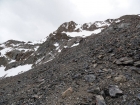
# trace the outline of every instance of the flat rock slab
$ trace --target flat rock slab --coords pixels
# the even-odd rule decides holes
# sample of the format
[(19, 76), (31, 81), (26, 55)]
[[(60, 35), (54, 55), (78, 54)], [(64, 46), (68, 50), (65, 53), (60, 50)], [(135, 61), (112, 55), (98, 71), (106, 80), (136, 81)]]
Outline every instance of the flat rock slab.
[(112, 97), (116, 97), (120, 95), (123, 95), (123, 91), (119, 89), (120, 88), (116, 85), (110, 85), (109, 88), (109, 95)]

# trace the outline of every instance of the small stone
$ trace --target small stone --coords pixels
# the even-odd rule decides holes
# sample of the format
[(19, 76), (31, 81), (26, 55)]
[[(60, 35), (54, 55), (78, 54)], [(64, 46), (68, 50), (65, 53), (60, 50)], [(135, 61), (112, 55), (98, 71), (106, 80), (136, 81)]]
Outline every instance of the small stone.
[(38, 99), (40, 97), (37, 95), (32, 95), (32, 98)]
[(80, 79), (81, 78), (81, 74), (80, 73), (78, 74), (74, 74), (76, 75), (72, 76), (72, 79)]
[(135, 96), (140, 100), (140, 93)]
[(108, 51), (108, 53), (112, 53), (113, 51), (113, 49), (111, 47)]
[(104, 71), (108, 72), (110, 70), (106, 69), (101, 69)]
[(139, 24), (135, 27), (140, 28), (140, 24)]
[(123, 100), (125, 103), (127, 96), (127, 95), (123, 95)]
[(131, 100), (127, 105), (139, 105), (137, 104), (135, 99)]
[(112, 54), (110, 56), (112, 57), (116, 54)]
[(100, 69), (96, 72), (100, 73), (104, 73), (104, 71)]
[(118, 60), (117, 60), (114, 62), (118, 65), (121, 65), (123, 63), (121, 62)]
[(93, 64), (93, 67), (96, 68), (97, 66), (97, 64)]
[(92, 87), (88, 88), (87, 92), (89, 93), (98, 94), (100, 93), (100, 88), (98, 87)]
[(72, 87), (68, 88), (67, 90), (62, 93), (62, 97), (64, 98), (70, 95), (73, 91)]
[(121, 58), (116, 60), (115, 63), (119, 65), (123, 64), (126, 65), (132, 65), (134, 62), (132, 58), (127, 57), (123, 57)]
[(123, 94), (122, 90), (119, 89), (117, 85), (110, 85), (109, 88), (109, 95), (112, 97), (117, 97), (119, 95), (123, 95)]
[(124, 75), (120, 75), (116, 77), (115, 76), (114, 81), (119, 82), (125, 82), (126, 81), (126, 77)]
[(96, 76), (92, 74), (88, 74), (90, 75), (85, 75), (84, 77), (85, 81), (90, 82), (94, 82), (94, 81), (96, 78)]
[(96, 60), (93, 60), (92, 63), (96, 63)]
[(38, 79), (37, 83), (38, 81), (38, 83), (46, 81), (43, 79)]
[(122, 63), (127, 65), (128, 64), (132, 65), (130, 64), (133, 64), (133, 60), (128, 60), (126, 61), (125, 61)]
[(101, 59), (105, 56), (102, 55), (99, 55), (98, 58)]
[(105, 101), (103, 97), (104, 96), (98, 95), (96, 97), (96, 105), (106, 105)]
[(111, 75), (109, 76), (105, 77), (108, 79), (112, 77)]
[(140, 74), (140, 69), (136, 67), (132, 67), (130, 68), (133, 72), (134, 71), (139, 74)]
[(140, 61), (136, 61), (138, 62), (134, 62), (134, 66), (139, 67), (140, 67)]

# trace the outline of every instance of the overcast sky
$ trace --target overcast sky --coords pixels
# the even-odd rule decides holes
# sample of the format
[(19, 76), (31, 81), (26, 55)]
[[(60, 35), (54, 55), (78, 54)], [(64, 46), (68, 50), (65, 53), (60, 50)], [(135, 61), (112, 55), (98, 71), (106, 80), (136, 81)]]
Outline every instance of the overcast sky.
[(29, 41), (38, 40), (44, 38), (57, 29), (62, 23), (67, 22), (72, 20), (78, 23), (92, 22), (96, 21), (103, 20), (110, 18), (118, 18), (123, 15), (130, 14), (140, 14), (140, 0), (0, 0), (0, 43), (1, 43), (10, 39), (12, 39), (24, 41)]

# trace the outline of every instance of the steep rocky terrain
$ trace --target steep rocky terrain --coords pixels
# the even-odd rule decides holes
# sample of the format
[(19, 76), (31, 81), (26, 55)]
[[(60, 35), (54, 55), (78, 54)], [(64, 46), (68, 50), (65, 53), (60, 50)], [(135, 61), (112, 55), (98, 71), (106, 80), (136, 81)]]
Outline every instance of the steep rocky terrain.
[[(11, 40), (4, 43), (0, 45), (0, 49), (2, 53), (0, 60), (0, 65), (6, 69), (7, 71), (14, 67), (21, 65), (31, 64), (33, 68), (28, 71), (18, 75), (11, 77), (4, 78), (0, 80), (0, 105), (140, 105), (140, 15), (127, 15), (121, 17), (117, 19), (109, 19), (105, 21), (101, 22), (97, 21), (97, 22), (80, 25), (72, 21), (62, 24), (57, 30), (52, 33), (41, 43), (32, 44), (32, 42), (22, 42)], [(12, 48), (12, 50), (6, 50), (6, 53), (3, 53), (5, 48)], [(15, 62), (16, 66), (15, 65), (9, 66)], [(19, 49), (20, 48), (24, 48), (24, 51)]]
[[(1, 78), (17, 75), (19, 73), (24, 72), (39, 65), (50, 61), (60, 54), (61, 52), (61, 50), (65, 48), (70, 48), (79, 45), (80, 41), (84, 38), (91, 35), (92, 34), (96, 34), (101, 32), (104, 28), (109, 26), (110, 24), (114, 22), (116, 23), (122, 21), (119, 19), (109, 19), (105, 21), (97, 21), (93, 23), (86, 23), (82, 25), (76, 23), (72, 21), (63, 23), (58, 29), (42, 40), (36, 41), (30, 42), (32, 41), (27, 42), (12, 40), (8, 40), (7, 42), (0, 44), (0, 64), (1, 68), (0, 69), (2, 72), (0, 75)], [(22, 69), (18, 72), (13, 72), (16, 71), (23, 67), (27, 69), (22, 70)]]

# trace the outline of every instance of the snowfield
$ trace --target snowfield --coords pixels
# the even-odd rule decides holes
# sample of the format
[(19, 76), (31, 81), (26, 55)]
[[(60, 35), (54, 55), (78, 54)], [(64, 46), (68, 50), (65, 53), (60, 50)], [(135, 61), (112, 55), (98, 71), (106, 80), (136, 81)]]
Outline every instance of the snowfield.
[(14, 76), (27, 71), (30, 70), (32, 65), (30, 64), (31, 65), (27, 65), (19, 66), (15, 68), (10, 69), (6, 71), (5, 70), (4, 71), (5, 67), (0, 67), (0, 77), (7, 77)]

